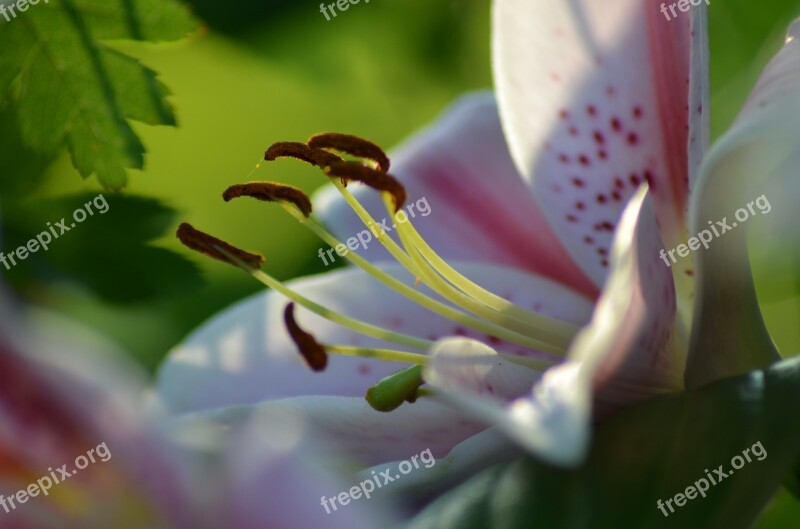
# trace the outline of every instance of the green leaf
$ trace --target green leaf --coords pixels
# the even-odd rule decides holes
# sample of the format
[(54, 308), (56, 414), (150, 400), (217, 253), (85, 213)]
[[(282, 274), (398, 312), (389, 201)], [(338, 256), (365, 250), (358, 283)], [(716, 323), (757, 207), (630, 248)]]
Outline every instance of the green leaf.
[[(108, 206), (106, 210), (97, 195), (85, 194), (54, 200), (39, 200), (21, 204), (11, 204), (4, 212), (5, 217), (14, 221), (8, 224), (8, 241), (3, 243), (9, 252), (25, 245), (39, 234), (48, 232), (50, 225), (58, 236), (50, 242), (47, 249), (30, 254), (7, 273), (9, 280), (19, 288), (37, 290), (41, 283), (67, 280), (81, 284), (108, 301), (121, 304), (148, 303), (169, 298), (182, 290), (198, 287), (201, 283), (199, 270), (193, 262), (167, 249), (154, 246), (153, 241), (171, 233), (176, 221), (176, 212), (155, 200), (127, 195), (114, 195), (107, 193), (102, 195)], [(86, 214), (83, 222), (77, 222), (73, 212), (86, 209), (91, 201), (93, 214)], [(63, 217), (67, 231), (63, 233), (58, 224)]]
[(103, 42), (113, 39), (128, 39), (148, 41), (174, 40), (186, 36), (195, 28), (195, 23), (185, 7), (174, 0), (52, 0), (47, 4), (37, 4), (4, 25), (0, 34), (0, 99), (5, 95), (14, 80), (18, 80), (16, 90), (11, 90), (18, 106), (21, 134), (25, 144), (43, 154), (52, 154), (66, 142), (72, 156), (73, 164), (84, 178), (94, 173), (107, 189), (123, 188), (127, 181), (126, 168), (143, 169), (145, 148), (127, 121), (131, 119), (150, 124), (175, 125), (176, 119), (166, 97), (170, 92), (156, 79), (156, 73), (133, 59), (107, 47)]
[[(550, 529), (629, 528), (642, 529), (676, 527), (712, 529), (749, 528), (797, 463), (800, 449), (800, 359), (791, 359), (765, 370), (721, 381), (691, 392), (650, 400), (621, 413), (599, 426), (587, 461), (580, 469), (564, 470), (527, 458), (489, 469), (433, 503), (411, 524), (411, 529), (509, 529), (539, 527)], [(720, 464), (727, 474), (735, 456), (741, 456), (746, 449), (752, 460), (709, 489), (705, 498), (698, 496), (680, 507), (667, 517), (657, 508), (657, 500), (666, 501), (706, 476), (706, 469), (713, 474)], [(752, 447), (760, 441), (767, 455), (760, 460), (752, 454)]]

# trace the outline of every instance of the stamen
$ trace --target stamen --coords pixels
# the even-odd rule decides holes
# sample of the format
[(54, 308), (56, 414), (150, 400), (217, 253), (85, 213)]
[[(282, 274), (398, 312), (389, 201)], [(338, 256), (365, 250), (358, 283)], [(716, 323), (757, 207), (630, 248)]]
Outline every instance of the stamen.
[(341, 162), (332, 164), (325, 168), (326, 174), (332, 177), (338, 177), (344, 179), (358, 181), (376, 190), (389, 193), (393, 196), (395, 213), (402, 207), (406, 200), (407, 195), (404, 187), (395, 177), (368, 167), (357, 162)]
[(311, 147), (303, 143), (295, 142), (277, 142), (268, 148), (265, 154), (265, 161), (273, 161), (278, 158), (289, 157), (297, 159), (324, 169), (326, 167), (338, 162), (343, 162), (342, 158), (325, 150)]
[(544, 315), (529, 311), (487, 290), (471, 281), (453, 268), (432, 249), (417, 231), (410, 220), (406, 223), (398, 223), (398, 233), (407, 252), (432, 288), (441, 295), (479, 315), (502, 324), (514, 330), (535, 334), (538, 338), (566, 351), (570, 343), (579, 330), (579, 326)]
[[(312, 301), (296, 292), (241, 258), (253, 255), (238, 249), (214, 237), (195, 229), (186, 222), (179, 227), (179, 238), (189, 247), (214, 258), (233, 265), (247, 271), (259, 281), (310, 311), (330, 321), (363, 335), (415, 349), (428, 350), (435, 342), (392, 331), (342, 315)], [(328, 351), (341, 355), (369, 357), (387, 361), (410, 363), (422, 366), (428, 362), (427, 355), (387, 349), (373, 349), (336, 345), (326, 345), (318, 344)], [(549, 363), (534, 359), (499, 353), (501, 357), (511, 362), (535, 369), (541, 370), (549, 367)], [(263, 261), (263, 257), (255, 255), (260, 265)], [(302, 338), (304, 347), (308, 347), (306, 338)], [(320, 365), (316, 360), (314, 365)]]
[[(340, 325), (357, 333), (377, 339), (394, 343), (414, 349), (425, 350), (429, 349), (434, 342), (405, 334), (388, 330), (338, 313), (309, 299), (288, 287), (270, 275), (256, 268), (248, 268), (247, 264), (232, 254), (226, 255), (241, 268), (247, 271), (257, 280), (266, 286), (276, 291), (306, 309), (332, 322)], [(223, 254), (226, 250), (220, 249)]]
[[(196, 229), (187, 223), (182, 223), (178, 228), (176, 234), (180, 241), (186, 246), (191, 249), (218, 260), (239, 267), (243, 264), (249, 269), (258, 269), (264, 264), (264, 257), (260, 255), (248, 252), (235, 247), (221, 240)], [(236, 260), (232, 259), (231, 256), (235, 256)]]
[(338, 345), (324, 345), (327, 352), (343, 356), (351, 356), (365, 358), (371, 358), (384, 361), (397, 362), (423, 366), (428, 364), (429, 358), (427, 355), (383, 348), (368, 348), (352, 346)]
[(421, 366), (413, 366), (393, 374), (383, 379), (374, 386), (368, 389), (365, 398), (372, 408), (378, 411), (385, 412), (390, 412), (397, 408), (405, 402), (412, 402), (416, 400), (418, 389), (423, 383)]
[(296, 345), (299, 351), (311, 369), (317, 372), (323, 371), (326, 367), (328, 362), (328, 357), (323, 346), (309, 333), (303, 330), (298, 324), (294, 316), (295, 303), (290, 303), (286, 305), (284, 312), (284, 321), (289, 334)]
[(390, 160), (383, 150), (376, 144), (355, 136), (338, 133), (326, 133), (314, 135), (308, 142), (308, 145), (313, 148), (337, 150), (355, 157), (368, 159), (374, 161), (383, 173), (388, 173), (390, 166)]
[[(387, 286), (423, 307), (437, 314), (471, 328), (541, 352), (563, 355), (563, 348), (557, 347), (530, 335), (515, 330), (506, 325), (502, 315), (496, 314), (487, 315), (484, 319), (475, 318), (464, 312), (433, 298), (406, 285), (401, 281), (385, 272), (360, 256), (356, 252), (348, 250), (344, 257), (373, 277)], [(291, 206), (285, 206), (285, 209), (321, 238), (324, 242), (334, 248), (341, 243), (321, 225), (313, 219), (302, 219), (299, 213), (292, 213)], [(422, 278), (428, 278), (428, 274), (424, 274)]]
[[(566, 351), (565, 343), (569, 342), (573, 336), (560, 337), (553, 342), (541, 339), (539, 335), (521, 329), (513, 322), (507, 326), (507, 320), (497, 319), (505, 317), (502, 313), (487, 318), (484, 311), (480, 314), (486, 320), (479, 320), (459, 311), (459, 315), (446, 314), (430, 305), (439, 303), (425, 295), (429, 302), (418, 301), (412, 293), (402, 292), (408, 297), (421, 305), (450, 319), (464, 324), (469, 327), (517, 344), (542, 352), (562, 356)], [(411, 273), (425, 281), (438, 293), (453, 301), (460, 307), (467, 306), (462, 293), (456, 293), (457, 300), (453, 298), (453, 288), (436, 290), (440, 283), (427, 271), (431, 268), (426, 264), (424, 268), (420, 268), (419, 263), (414, 260), (414, 256), (409, 256), (392, 238), (388, 237), (378, 237), (379, 242)], [(366, 226), (375, 225), (375, 220), (349, 191), (334, 180), (334, 184), (348, 203)], [(384, 281), (367, 268), (370, 266), (355, 254), (350, 258), (352, 252), (346, 252), (345, 258), (351, 259), (354, 263), (378, 279)], [(327, 243), (332, 244), (321, 233), (318, 226), (313, 226), (313, 219), (305, 223), (322, 237)], [(477, 309), (474, 303), (470, 303), (470, 310)], [(531, 313), (534, 318), (539, 315)]]
[(288, 202), (296, 206), (306, 218), (312, 213), (312, 204), (310, 198), (301, 190), (293, 186), (289, 185), (271, 182), (251, 182), (246, 184), (239, 184), (231, 186), (223, 192), (223, 197), (226, 202), (238, 197), (247, 196), (268, 202)]

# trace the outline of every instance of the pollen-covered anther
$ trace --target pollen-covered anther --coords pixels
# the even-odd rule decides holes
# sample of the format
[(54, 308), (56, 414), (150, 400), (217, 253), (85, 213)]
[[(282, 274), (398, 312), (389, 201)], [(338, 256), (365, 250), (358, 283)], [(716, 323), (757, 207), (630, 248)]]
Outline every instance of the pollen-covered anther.
[(290, 303), (286, 305), (284, 312), (284, 321), (288, 332), (306, 362), (312, 370), (318, 372), (322, 371), (326, 368), (328, 361), (328, 356), (323, 345), (322, 345), (309, 333), (303, 330), (296, 321), (294, 314), (295, 303)]
[(395, 213), (404, 205), (407, 195), (405, 188), (396, 178), (388, 174), (365, 166), (357, 162), (340, 162), (329, 166), (325, 169), (327, 176), (342, 178), (349, 180), (360, 182), (376, 190), (389, 193), (393, 196)]
[(223, 195), (223, 199), (227, 202), (233, 199), (245, 196), (254, 198), (258, 200), (270, 202), (288, 202), (294, 205), (307, 217), (312, 213), (312, 203), (309, 197), (301, 190), (293, 186), (285, 184), (270, 182), (251, 182), (244, 184), (238, 184), (231, 186), (224, 191)]
[(390, 167), (390, 160), (383, 150), (376, 144), (355, 136), (338, 133), (325, 133), (318, 134), (309, 139), (308, 144), (311, 148), (330, 149), (342, 152), (358, 158), (368, 159), (374, 161), (378, 166), (382, 172), (387, 173)]
[[(186, 246), (191, 249), (218, 260), (239, 267), (241, 262), (253, 269), (260, 269), (264, 262), (264, 257), (260, 255), (248, 252), (235, 247), (221, 240), (203, 232), (186, 223), (182, 223), (178, 228), (176, 234), (180, 241)], [(229, 256), (234, 256), (239, 262), (234, 260)]]
[(265, 153), (265, 161), (273, 161), (279, 158), (289, 157), (297, 159), (324, 169), (326, 167), (334, 163), (343, 162), (342, 158), (335, 154), (319, 148), (314, 148), (299, 142), (279, 142), (270, 146)]

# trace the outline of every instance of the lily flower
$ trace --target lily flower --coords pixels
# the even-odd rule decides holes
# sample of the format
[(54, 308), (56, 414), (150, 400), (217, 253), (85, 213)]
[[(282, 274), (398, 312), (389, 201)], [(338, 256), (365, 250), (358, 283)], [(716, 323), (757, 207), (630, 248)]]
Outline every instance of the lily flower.
[[(708, 53), (705, 5), (673, 21), (665, 21), (655, 1), (626, 0), (598, 3), (495, 0), (493, 10), (496, 93), (465, 96), (430, 127), (408, 140), (389, 158), (373, 143), (346, 135), (321, 134), (304, 143), (275, 143), (265, 158), (294, 157), (320, 167), (333, 182), (312, 201), (296, 189), (270, 182), (231, 186), (224, 199), (246, 196), (278, 203), (355, 266), (283, 284), (260, 269), (261, 259), (184, 225), (178, 233), (186, 245), (245, 269), (273, 290), (252, 296), (214, 317), (172, 351), (159, 372), (158, 395), (173, 414), (198, 413), (216, 417), (262, 409), (303, 411), (339, 446), (368, 465), (403, 458), (427, 447), (440, 457), (469, 442), (468, 454), (497, 448), (471, 438), (490, 425), (498, 426), (483, 439), (496, 439), (497, 429), (544, 460), (563, 465), (579, 464), (585, 454), (592, 421), (653, 395), (675, 392), (767, 365), (779, 358), (760, 316), (747, 257), (747, 225), (725, 234), (708, 247), (673, 263), (662, 261), (662, 250), (674, 248), (770, 189), (777, 193), (796, 188), (800, 63), (796, 23), (786, 44), (766, 70), (731, 130), (708, 150)], [(297, 315), (289, 300), (306, 310)], [(372, 232), (374, 241), (358, 246)]]
[(376, 514), (377, 504), (351, 505), (330, 517), (319, 504), (320, 495), (330, 496), (347, 487), (334, 475), (314, 464), (321, 451), (309, 444), (309, 426), (298, 416), (280, 420), (284, 427), (280, 435), (264, 432), (265, 417), (256, 417), (240, 429), (228, 432), (199, 427), (194, 424), (172, 425), (169, 438), (141, 411), (140, 401), (145, 386), (123, 362), (111, 361), (108, 349), (97, 355), (96, 343), (57, 321), (57, 338), (30, 331), (9, 309), (5, 299), (0, 297), (0, 494), (0, 526), (10, 529), (182, 529), (230, 527), (234, 529), (331, 527), (340, 528), (384, 526)]

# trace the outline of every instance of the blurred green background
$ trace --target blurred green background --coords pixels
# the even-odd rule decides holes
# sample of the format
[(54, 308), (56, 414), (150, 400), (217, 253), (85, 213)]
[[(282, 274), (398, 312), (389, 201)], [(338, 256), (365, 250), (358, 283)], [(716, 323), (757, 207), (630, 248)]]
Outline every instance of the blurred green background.
[[(251, 201), (224, 204), (220, 194), (227, 185), (246, 181), (268, 145), (279, 140), (302, 140), (319, 131), (343, 131), (369, 138), (385, 146), (393, 145), (435, 117), (446, 104), (462, 92), (491, 86), (489, 38), (489, 0), (379, 0), (354, 6), (332, 21), (325, 20), (316, 1), (230, 1), (198, 0), (190, 2), (203, 27), (192, 38), (166, 45), (116, 41), (113, 46), (152, 67), (172, 92), (180, 127), (133, 126), (147, 147), (146, 170), (130, 172), (129, 185), (121, 194), (105, 193), (112, 208), (105, 216), (88, 219), (84, 228), (64, 236), (48, 253), (39, 253), (5, 275), (25, 300), (69, 315), (110, 336), (152, 371), (172, 346), (209, 316), (261, 286), (243, 273), (184, 251), (171, 234), (182, 219), (241, 246), (265, 254), (269, 271), (279, 278), (291, 278), (323, 270), (315, 250), (321, 245), (279, 209)], [(800, 2), (785, 0), (730, 0), (711, 2), (713, 135), (718, 136), (732, 122), (761, 69), (782, 43), (789, 21), (800, 12)], [(96, 179), (81, 180), (65, 151), (53, 159), (37, 156), (21, 146), (12, 111), (0, 106), (0, 193), (3, 209), (3, 249), (15, 248), (52, 221), (73, 210), (76, 195), (88, 199), (102, 190)], [(799, 278), (795, 275), (794, 295), (774, 295), (770, 268), (756, 259), (759, 291), (770, 328), (783, 351), (800, 352)], [(325, 182), (315, 170), (290, 162), (275, 162), (250, 177), (291, 182), (309, 192)], [(758, 527), (784, 529), (800, 518), (799, 506), (783, 494)]]

